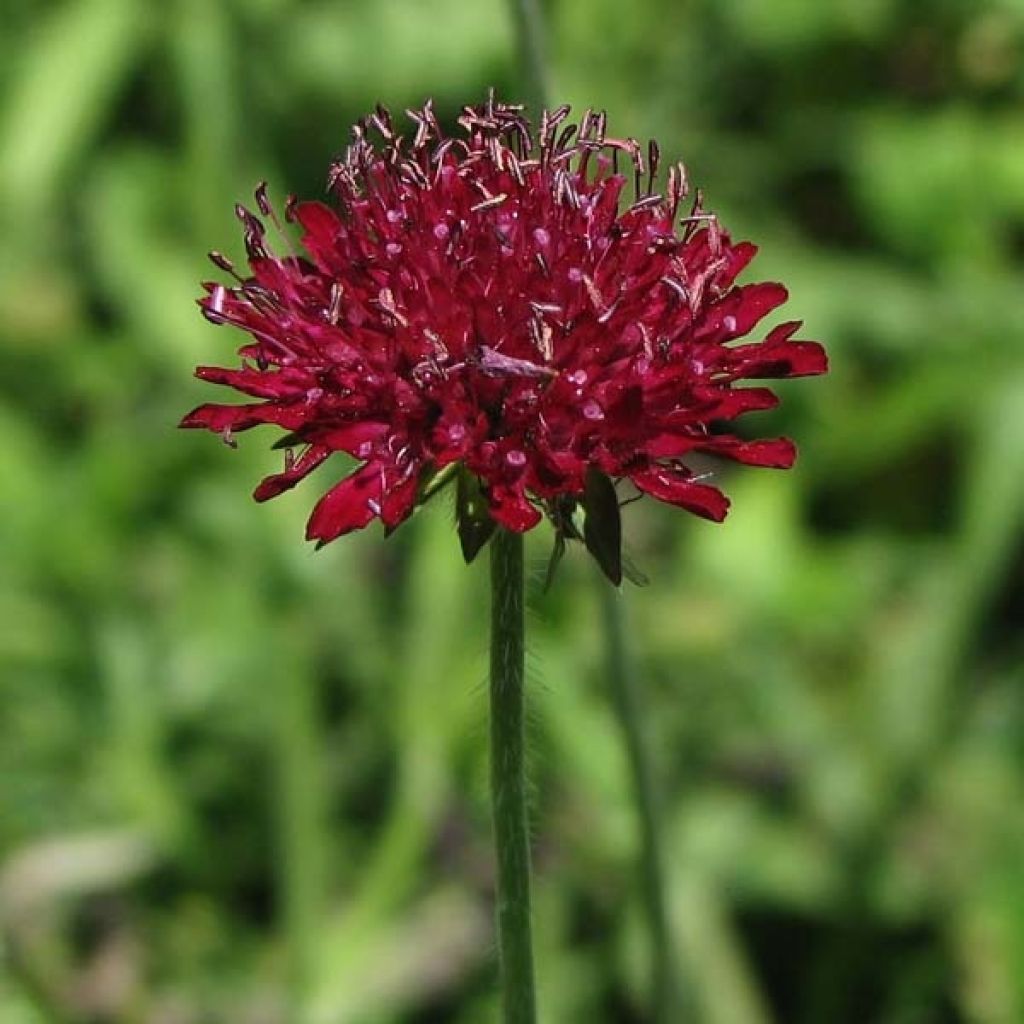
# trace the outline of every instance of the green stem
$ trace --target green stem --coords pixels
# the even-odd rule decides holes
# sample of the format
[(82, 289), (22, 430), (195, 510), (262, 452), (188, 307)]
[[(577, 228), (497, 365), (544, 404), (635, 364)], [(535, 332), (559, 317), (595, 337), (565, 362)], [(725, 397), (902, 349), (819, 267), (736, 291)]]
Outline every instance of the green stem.
[(641, 850), (641, 875), (645, 913), (648, 921), (652, 961), (652, 1019), (662, 1024), (675, 1024), (682, 1018), (676, 966), (675, 947), (669, 916), (659, 809), (653, 770), (647, 747), (640, 697), (626, 641), (624, 618), (619, 595), (603, 578), (598, 583), (605, 629), (608, 679), (615, 714), (623, 734), (640, 828)]
[(546, 106), (549, 90), (543, 22), (538, 0), (510, 0), (520, 54), (521, 67), (526, 70), (527, 84), (527, 99), (535, 120), (539, 120), (539, 111)]
[(281, 898), (288, 971), (288, 1020), (297, 1024), (306, 1018), (318, 955), (322, 908), (324, 904), (325, 826), (320, 751), (322, 746), (317, 724), (316, 683), (308, 659), (284, 643), (276, 667), (281, 686), (275, 712), (277, 752), (277, 807)]
[(491, 657), (491, 780), (497, 864), (497, 927), (504, 1024), (532, 1024), (537, 1019), (531, 936), (530, 885), (530, 857), (524, 756), (525, 744), (524, 701), (524, 565), (522, 536), (499, 528), (490, 543), (492, 604)]

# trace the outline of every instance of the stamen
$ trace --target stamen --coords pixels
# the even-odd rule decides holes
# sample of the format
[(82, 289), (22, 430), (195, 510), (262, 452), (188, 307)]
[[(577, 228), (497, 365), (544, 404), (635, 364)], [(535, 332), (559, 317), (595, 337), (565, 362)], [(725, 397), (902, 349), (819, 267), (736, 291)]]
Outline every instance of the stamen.
[(564, 151), (577, 131), (577, 126), (574, 124), (569, 124), (560, 134), (554, 147), (556, 154)]
[(254, 196), (261, 213), (265, 216), (272, 216), (272, 210), (267, 195), (267, 190), (268, 186), (266, 181), (262, 181), (255, 187)]
[(441, 134), (441, 129), (434, 110), (434, 102), (432, 98), (428, 98), (425, 102), (422, 108), (422, 115), (430, 127), (435, 136), (439, 137)]
[(509, 171), (520, 187), (525, 186), (525, 177), (522, 171), (522, 166), (518, 157), (510, 151), (506, 153), (506, 159)]
[(685, 285), (678, 281), (668, 276), (663, 276), (659, 280), (671, 289), (681, 300), (686, 305), (691, 308), (691, 297)]
[(470, 207), (471, 211), (478, 212), (497, 207), (504, 203), (509, 196), (505, 193), (500, 194), (484, 200)]
[(408, 327), (409, 323), (408, 319), (398, 311), (393, 294), (389, 288), (381, 288), (378, 294), (377, 304), (388, 314), (402, 327)]
[(405, 160), (400, 166), (400, 172), (410, 183), (424, 189), (428, 188), (430, 183), (420, 166), (414, 160)]
[(424, 329), (424, 336), (427, 337), (434, 347), (437, 358), (446, 360), (450, 358), (450, 352), (439, 335), (431, 329)]
[(648, 193), (653, 192), (654, 184), (660, 162), (660, 148), (656, 140), (652, 138), (648, 143), (648, 164), (649, 170)]
[(337, 325), (340, 319), (343, 290), (341, 285), (336, 282), (331, 286), (330, 302), (327, 313), (328, 321), (333, 325)]
[(537, 316), (530, 321), (530, 332), (535, 346), (546, 361), (550, 362), (553, 357), (552, 328)]
[(606, 304), (601, 294), (597, 288), (592, 278), (588, 275), (584, 275), (582, 279), (590, 299), (595, 308), (599, 313), (603, 313), (606, 308)]
[(540, 132), (542, 148), (549, 147), (558, 128), (572, 110), (568, 104), (563, 104), (551, 112), (545, 110), (542, 115)]
[(370, 117), (370, 121), (387, 143), (394, 141), (394, 134), (390, 112), (383, 105), (377, 104), (375, 111)]
[(257, 186), (254, 193), (257, 204), (262, 214), (270, 219), (279, 237), (283, 242), (293, 258), (298, 259), (298, 255), (290, 238), (285, 231), (267, 195), (267, 181), (262, 181)]
[(244, 283), (243, 279), (239, 276), (231, 260), (219, 251), (213, 250), (207, 254), (209, 260), (221, 270), (231, 275), (240, 284)]
[(631, 213), (635, 213), (655, 207), (662, 203), (664, 199), (660, 194), (650, 194), (639, 199), (628, 208), (627, 212)]
[(284, 307), (277, 294), (260, 285), (247, 280), (242, 286), (240, 290), (251, 305), (262, 312), (275, 315), (283, 311)]
[(219, 284), (214, 287), (208, 302), (200, 304), (201, 312), (210, 322), (218, 325), (229, 321), (223, 311), (226, 298), (230, 291), (223, 286)]
[(235, 216), (242, 222), (244, 229), (244, 242), (249, 259), (264, 259), (269, 258), (269, 254), (263, 242), (265, 235), (265, 229), (263, 225), (253, 214), (240, 204), (235, 204)]

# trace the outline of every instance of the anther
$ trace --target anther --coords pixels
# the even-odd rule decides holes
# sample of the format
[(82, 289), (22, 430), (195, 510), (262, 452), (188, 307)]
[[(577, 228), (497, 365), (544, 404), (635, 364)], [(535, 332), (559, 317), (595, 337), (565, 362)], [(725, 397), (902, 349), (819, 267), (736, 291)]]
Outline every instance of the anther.
[(660, 148), (656, 140), (652, 138), (648, 143), (648, 159), (649, 177), (648, 192), (652, 191), (657, 173), (660, 163)]
[(207, 254), (208, 259), (216, 266), (223, 271), (237, 277), (236, 271), (231, 260), (219, 251), (213, 250)]
[(508, 197), (506, 193), (501, 193), (497, 195), (486, 199), (470, 207), (471, 211), (478, 212), (497, 207), (504, 203)]
[(341, 309), (341, 305), (343, 290), (340, 284), (336, 282), (331, 286), (330, 303), (328, 309), (328, 319), (331, 324), (337, 325), (340, 319)]
[(685, 305), (690, 306), (691, 302), (691, 297), (686, 287), (680, 282), (668, 276), (665, 276), (660, 279), (662, 283), (669, 287), (681, 300)]
[(254, 191), (254, 197), (260, 211), (264, 216), (271, 217), (273, 216), (272, 208), (267, 196), (267, 192), (268, 186), (266, 181), (261, 181), (256, 187)]
[(370, 117), (370, 121), (382, 137), (387, 142), (393, 142), (394, 135), (390, 113), (386, 108), (379, 104), (377, 104), (375, 111)]
[(651, 194), (639, 199), (628, 208), (627, 212), (636, 213), (657, 206), (663, 202), (663, 197), (658, 194)]
[(564, 151), (577, 131), (577, 126), (573, 123), (564, 128), (558, 138), (554, 148), (556, 153)]

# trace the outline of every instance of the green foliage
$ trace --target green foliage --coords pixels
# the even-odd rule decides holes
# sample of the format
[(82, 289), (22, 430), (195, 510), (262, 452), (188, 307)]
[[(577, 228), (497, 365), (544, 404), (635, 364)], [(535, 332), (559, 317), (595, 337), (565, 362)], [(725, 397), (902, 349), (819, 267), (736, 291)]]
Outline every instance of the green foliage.
[[(494, 1015), (485, 721), (485, 566), (462, 564), (448, 490), (386, 543), (375, 530), (313, 553), (300, 539), (316, 482), (259, 508), (247, 492), (280, 458), (253, 434), (234, 452), (173, 425), (209, 386), (188, 382), (192, 365), (224, 360), (239, 339), (205, 324), (193, 308), (207, 249), (241, 250), (231, 205), (265, 177), (281, 192), (315, 194), (351, 120), (379, 100), (399, 109), (432, 94), (446, 119), (491, 85), (517, 92), (511, 26), (502, 3), (71, 0), (14, 0), (0, 36), (0, 806), (0, 1021), (9, 1022), (485, 1021)], [(625, 510), (622, 533), (652, 585), (627, 594), (670, 820), (673, 914), (700, 1021), (710, 1024), (1014, 1023), (1024, 1019), (1024, 588), (1024, 310), (1020, 261), (1024, 224), (1024, 21), (1019, 3), (702, 0), (553, 0), (548, 5), (556, 98), (605, 107), (622, 133), (657, 136), (667, 159), (683, 158), (728, 226), (762, 244), (758, 275), (787, 281), (793, 310), (833, 354), (829, 379), (793, 383), (767, 424), (800, 440), (803, 456), (792, 473), (723, 469), (734, 512), (718, 527), (644, 501)], [(589, 558), (573, 544), (548, 595), (540, 585), (551, 534), (532, 537), (532, 717), (540, 989), (550, 1021), (626, 1020), (641, 1002), (646, 960), (633, 867), (637, 840), (622, 752), (602, 685), (602, 638)]]

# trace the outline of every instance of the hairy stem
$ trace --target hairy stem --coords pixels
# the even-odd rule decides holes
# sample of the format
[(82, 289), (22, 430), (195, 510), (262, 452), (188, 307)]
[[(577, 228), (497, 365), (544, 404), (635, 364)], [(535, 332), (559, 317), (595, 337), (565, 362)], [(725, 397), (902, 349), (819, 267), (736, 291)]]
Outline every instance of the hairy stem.
[(491, 780), (497, 864), (497, 927), (504, 1024), (532, 1024), (537, 1019), (531, 934), (530, 861), (525, 770), (524, 671), (524, 565), (522, 536), (499, 528), (490, 543), (492, 606), (490, 686), (491, 708)]

